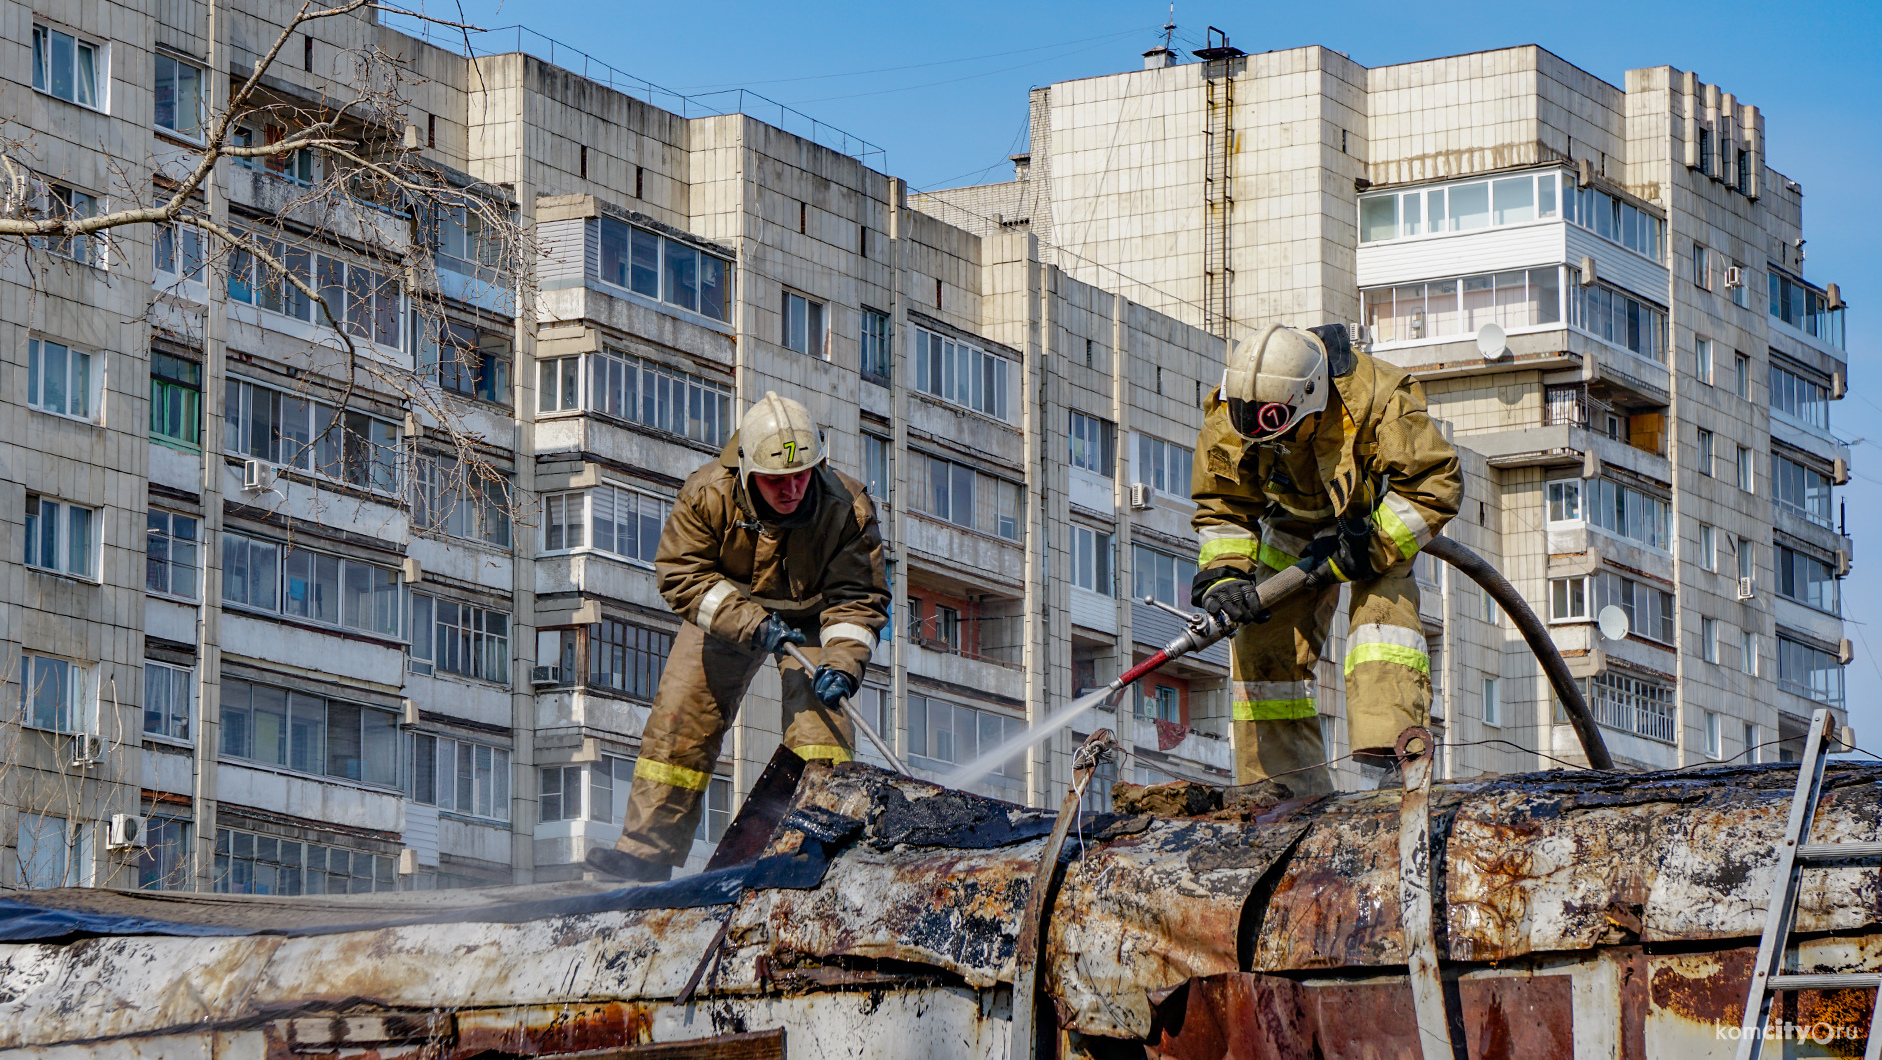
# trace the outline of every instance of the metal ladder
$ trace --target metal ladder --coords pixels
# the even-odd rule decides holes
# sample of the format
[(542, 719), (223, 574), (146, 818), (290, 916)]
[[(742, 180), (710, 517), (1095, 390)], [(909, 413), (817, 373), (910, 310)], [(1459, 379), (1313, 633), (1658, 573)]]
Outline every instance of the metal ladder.
[[(1882, 973), (1814, 974), (1788, 974), (1781, 971), (1794, 921), (1801, 873), (1804, 869), (1829, 867), (1852, 861), (1882, 858), (1882, 842), (1811, 844), (1807, 841), (1822, 786), (1826, 749), (1831, 738), (1829, 710), (1820, 708), (1814, 712), (1799, 771), (1784, 838), (1778, 849), (1768, 914), (1750, 984), (1738, 1045), (1737, 1060), (1754, 1060), (1761, 1055), (1764, 1030), (1774, 996), (1780, 991), (1812, 989), (1819, 990), (1877, 987), (1882, 1002)], [(1864, 1054), (1865, 1060), (1882, 1060), (1882, 1003), (1873, 1014)]]

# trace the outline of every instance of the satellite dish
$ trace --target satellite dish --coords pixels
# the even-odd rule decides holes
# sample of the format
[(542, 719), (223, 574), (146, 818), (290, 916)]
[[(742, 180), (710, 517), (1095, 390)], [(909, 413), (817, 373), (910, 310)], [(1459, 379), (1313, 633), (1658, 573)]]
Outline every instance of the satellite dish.
[(1597, 624), (1604, 639), (1615, 641), (1624, 640), (1630, 631), (1630, 624), (1626, 611), (1615, 605), (1608, 605), (1600, 610), (1597, 616)]
[(1483, 357), (1488, 360), (1498, 360), (1507, 354), (1507, 334), (1502, 327), (1493, 322), (1485, 324), (1478, 330), (1476, 344)]

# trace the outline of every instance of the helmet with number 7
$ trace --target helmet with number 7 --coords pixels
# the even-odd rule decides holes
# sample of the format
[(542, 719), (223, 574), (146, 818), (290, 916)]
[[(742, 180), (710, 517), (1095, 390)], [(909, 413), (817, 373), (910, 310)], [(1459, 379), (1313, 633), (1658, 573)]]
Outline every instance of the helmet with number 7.
[(806, 407), (798, 401), (781, 397), (768, 390), (744, 415), (738, 431), (741, 480), (748, 482), (750, 475), (789, 475), (807, 471), (823, 463), (827, 455), (820, 430)]
[(1229, 423), (1238, 435), (1253, 441), (1271, 441), (1289, 434), (1303, 419), (1325, 409), (1330, 385), (1328, 352), (1321, 338), (1311, 331), (1270, 324), (1257, 335), (1239, 342), (1229, 357), (1220, 396), (1227, 403)]

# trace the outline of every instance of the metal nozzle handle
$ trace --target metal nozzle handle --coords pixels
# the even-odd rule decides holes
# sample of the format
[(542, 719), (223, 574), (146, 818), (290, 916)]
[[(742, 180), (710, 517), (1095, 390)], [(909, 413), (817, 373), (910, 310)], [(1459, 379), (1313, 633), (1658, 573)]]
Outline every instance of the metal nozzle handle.
[[(896, 771), (906, 776), (913, 776), (910, 769), (889, 747), (883, 739), (845, 696), (840, 699), (840, 705), (855, 727), (868, 739), (878, 752)], [(796, 645), (787, 641), (782, 645), (781, 652), (788, 655), (804, 668), (807, 676), (815, 675), (816, 667), (801, 651)]]

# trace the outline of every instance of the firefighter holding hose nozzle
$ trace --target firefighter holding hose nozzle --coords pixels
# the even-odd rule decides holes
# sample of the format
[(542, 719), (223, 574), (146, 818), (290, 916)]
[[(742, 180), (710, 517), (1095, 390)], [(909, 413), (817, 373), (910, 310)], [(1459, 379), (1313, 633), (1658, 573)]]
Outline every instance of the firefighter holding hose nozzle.
[[(1350, 744), (1358, 763), (1390, 769), (1398, 733), (1428, 720), (1432, 684), (1411, 559), (1458, 511), (1463, 486), (1456, 452), (1427, 414), (1422, 387), (1400, 369), (1353, 350), (1343, 324), (1304, 329), (1272, 325), (1234, 347), (1221, 385), (1208, 399), (1193, 472), (1194, 526), (1202, 540), (1191, 603), (1240, 626), (1233, 639), (1231, 685), (1237, 784), (1275, 776), (1297, 795), (1333, 790), (1315, 698), (1315, 671), (1344, 581), (1353, 584), (1344, 671)], [(1270, 612), (1262, 610), (1254, 587), (1288, 566), (1324, 566), (1335, 580), (1281, 600)]]
[(851, 760), (854, 734), (841, 702), (856, 691), (888, 614), (889, 595), (876, 510), (862, 483), (829, 467), (821, 433), (805, 405), (769, 392), (750, 408), (720, 457), (695, 471), (683, 485), (661, 536), (655, 563), (660, 594), (686, 622), (677, 635), (643, 733), (621, 836), (614, 848), (591, 849), (586, 864), (603, 874), (636, 882), (665, 881), (688, 854), (723, 737), (753, 677), (768, 657), (815, 639), (802, 653), (817, 666), (814, 672), (781, 656), (784, 744), (805, 759)]

